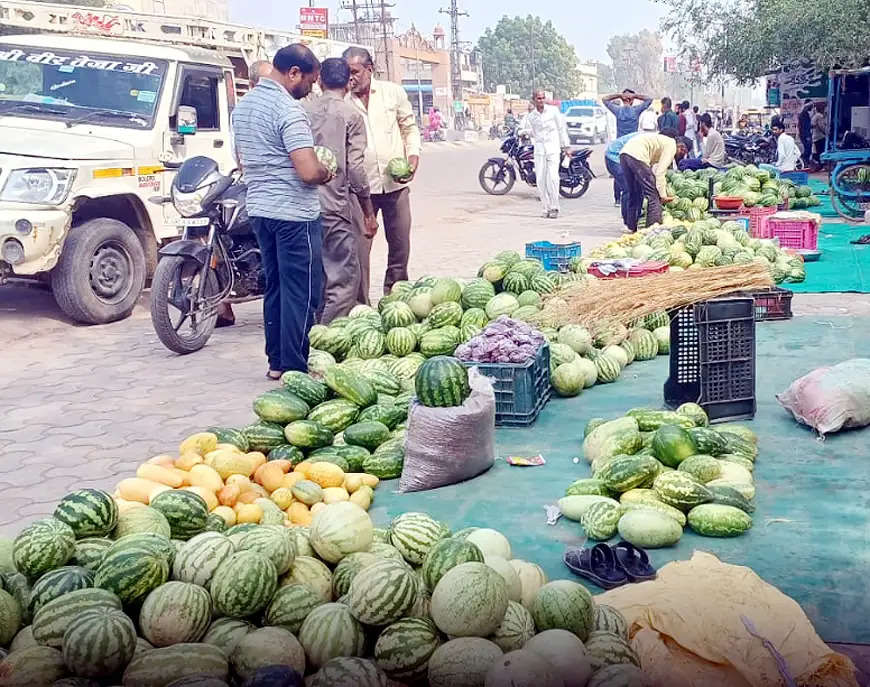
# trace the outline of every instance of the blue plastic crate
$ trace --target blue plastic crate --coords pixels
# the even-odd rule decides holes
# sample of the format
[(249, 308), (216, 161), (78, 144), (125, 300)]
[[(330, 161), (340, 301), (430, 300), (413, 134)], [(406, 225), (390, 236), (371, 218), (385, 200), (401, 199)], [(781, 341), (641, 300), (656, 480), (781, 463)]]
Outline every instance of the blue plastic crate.
[(789, 179), (796, 185), (807, 185), (809, 180), (809, 172), (801, 171), (780, 172), (780, 179)]
[(548, 241), (538, 241), (525, 244), (525, 251), (526, 257), (540, 260), (546, 270), (568, 271), (571, 258), (581, 257), (581, 244), (577, 242), (565, 244), (555, 244)]
[(539, 350), (535, 358), (522, 364), (465, 362), (466, 367), (477, 367), (482, 375), (492, 378), (496, 404), (495, 421), (496, 426), (526, 426), (533, 423), (551, 395), (549, 376), (550, 359), (549, 346), (545, 344)]

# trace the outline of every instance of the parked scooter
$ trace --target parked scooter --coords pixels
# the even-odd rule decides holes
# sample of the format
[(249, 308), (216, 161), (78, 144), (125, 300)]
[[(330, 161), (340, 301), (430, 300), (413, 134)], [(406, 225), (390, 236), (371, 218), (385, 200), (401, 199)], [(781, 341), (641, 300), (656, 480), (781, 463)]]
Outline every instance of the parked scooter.
[[(479, 182), (484, 191), (492, 195), (503, 195), (509, 192), (514, 185), (518, 176), (530, 186), (536, 186), (536, 176), (534, 166), (534, 147), (526, 137), (519, 137), (515, 131), (508, 134), (500, 149), (505, 157), (491, 157), (482, 167), (479, 173)], [(566, 198), (578, 198), (584, 194), (588, 188), (591, 180), (595, 176), (589, 165), (589, 157), (592, 152), (591, 148), (585, 148), (569, 154), (570, 158), (566, 165), (564, 153), (559, 164), (560, 184), (560, 195)]]

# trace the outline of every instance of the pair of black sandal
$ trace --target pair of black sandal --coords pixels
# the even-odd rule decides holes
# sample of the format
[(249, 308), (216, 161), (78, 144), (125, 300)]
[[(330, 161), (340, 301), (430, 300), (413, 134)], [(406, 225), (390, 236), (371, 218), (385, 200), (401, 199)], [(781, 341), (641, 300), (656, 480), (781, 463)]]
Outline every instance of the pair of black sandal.
[(575, 574), (589, 580), (603, 589), (611, 589), (632, 582), (646, 581), (656, 578), (656, 571), (650, 564), (647, 552), (625, 541), (621, 541), (612, 547), (601, 542), (590, 549), (586, 548), (573, 549), (566, 552), (563, 557), (564, 564)]

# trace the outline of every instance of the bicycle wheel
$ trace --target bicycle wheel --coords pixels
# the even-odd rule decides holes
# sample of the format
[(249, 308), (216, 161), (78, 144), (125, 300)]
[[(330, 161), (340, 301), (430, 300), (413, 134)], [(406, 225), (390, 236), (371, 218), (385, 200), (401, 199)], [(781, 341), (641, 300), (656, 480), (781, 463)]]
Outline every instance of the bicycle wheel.
[(832, 205), (836, 212), (847, 221), (854, 222), (863, 221), (866, 211), (870, 209), (870, 163), (855, 163), (843, 167), (840, 171), (835, 171), (832, 179), (830, 192)]

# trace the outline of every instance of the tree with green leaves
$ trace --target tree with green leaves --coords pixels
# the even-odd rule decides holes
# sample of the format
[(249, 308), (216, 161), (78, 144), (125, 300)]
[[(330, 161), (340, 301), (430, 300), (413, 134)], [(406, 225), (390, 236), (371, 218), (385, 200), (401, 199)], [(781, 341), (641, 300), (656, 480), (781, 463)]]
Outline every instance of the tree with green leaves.
[(612, 78), (615, 84), (615, 91), (621, 91), (626, 88), (653, 96), (661, 94), (663, 82), (663, 49), (658, 34), (647, 30), (643, 30), (636, 34), (617, 35), (611, 37), (607, 46), (607, 51), (612, 63)]
[(701, 55), (709, 75), (732, 77), (742, 83), (747, 83), (767, 73), (796, 62), (808, 61), (820, 68), (863, 66), (870, 57), (870, 3), (866, 0), (827, 0), (823, 2), (807, 2), (803, 0), (656, 0), (670, 9), (661, 26), (683, 49)]
[(495, 27), (488, 28), (480, 38), (477, 47), (483, 57), (485, 86), (492, 90), (497, 85), (505, 85), (514, 93), (530, 97), (534, 89), (542, 88), (553, 92), (554, 98), (570, 98), (577, 92), (579, 77), (575, 50), (555, 28), (550, 21), (544, 22), (538, 17), (529, 16), (512, 18), (504, 16)]

